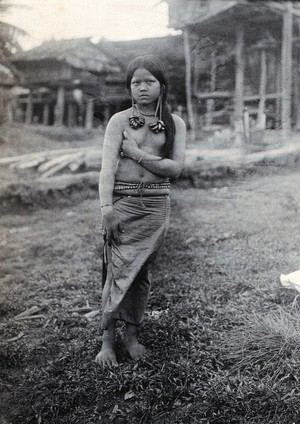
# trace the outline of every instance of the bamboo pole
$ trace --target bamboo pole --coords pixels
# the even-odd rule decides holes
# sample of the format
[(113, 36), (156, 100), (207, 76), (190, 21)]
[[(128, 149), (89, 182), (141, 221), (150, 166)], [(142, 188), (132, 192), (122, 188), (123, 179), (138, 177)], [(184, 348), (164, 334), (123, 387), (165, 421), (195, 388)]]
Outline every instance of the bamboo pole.
[(236, 29), (236, 66), (235, 89), (235, 120), (234, 124), (236, 137), (236, 140), (239, 144), (243, 138), (243, 122), (244, 88), (244, 77), (245, 59), (244, 50), (245, 44), (244, 37), (244, 28), (239, 24)]
[(293, 17), (292, 4), (289, 0), (285, 6), (285, 10), (283, 16), (282, 44), (282, 54), (281, 58), (282, 72), (282, 105), (281, 116), (282, 130), (283, 136), (287, 136), (291, 129), (291, 106), (292, 84), (292, 48), (293, 26)]
[(189, 127), (193, 132), (195, 128), (195, 122), (193, 109), (192, 98), (192, 83), (191, 79), (192, 73), (192, 65), (190, 45), (189, 35), (187, 27), (183, 31), (184, 48), (185, 56), (186, 69), (185, 82), (186, 94), (187, 112), (187, 116)]

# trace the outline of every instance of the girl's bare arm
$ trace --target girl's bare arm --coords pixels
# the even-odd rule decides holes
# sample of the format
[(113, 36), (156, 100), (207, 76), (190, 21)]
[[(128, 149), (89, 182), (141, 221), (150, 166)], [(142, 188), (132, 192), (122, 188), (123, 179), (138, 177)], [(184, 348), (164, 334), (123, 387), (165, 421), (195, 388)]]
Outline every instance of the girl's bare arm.
[(175, 138), (170, 159), (157, 156), (146, 152), (139, 148), (135, 140), (126, 133), (122, 145), (122, 149), (125, 155), (136, 161), (146, 169), (156, 175), (163, 177), (171, 177), (175, 178), (179, 176), (183, 168), (185, 156), (186, 132), (185, 122), (179, 117), (173, 114), (176, 130)]
[(118, 163), (120, 147), (122, 142), (122, 124), (119, 116), (114, 115), (110, 120), (107, 126), (104, 139), (102, 157), (102, 162), (99, 183), (99, 191), (101, 206), (102, 224), (107, 230), (108, 243), (111, 244), (111, 238), (115, 239), (118, 244), (119, 240), (118, 236), (119, 232), (118, 223), (114, 215), (112, 202), (113, 198), (113, 192), (116, 172)]

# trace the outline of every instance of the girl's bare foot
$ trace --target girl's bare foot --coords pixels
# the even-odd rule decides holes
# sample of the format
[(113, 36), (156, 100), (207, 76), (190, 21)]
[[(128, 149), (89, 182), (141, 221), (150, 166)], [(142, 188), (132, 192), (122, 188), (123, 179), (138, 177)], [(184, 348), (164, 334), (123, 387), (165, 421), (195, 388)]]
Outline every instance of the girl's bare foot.
[(116, 358), (114, 346), (115, 338), (115, 326), (111, 325), (108, 329), (104, 331), (102, 339), (102, 346), (101, 350), (97, 355), (95, 359), (96, 362), (104, 367), (114, 367), (118, 365)]
[(124, 342), (124, 343), (127, 350), (129, 354), (133, 360), (137, 360), (143, 356), (145, 356), (147, 352), (145, 346), (139, 343), (137, 337), (137, 330), (136, 326), (129, 324), (128, 323), (125, 331)]
[(104, 367), (114, 367), (118, 365), (113, 347), (111, 346), (107, 346), (104, 342), (101, 350), (97, 355), (95, 359), (96, 362)]

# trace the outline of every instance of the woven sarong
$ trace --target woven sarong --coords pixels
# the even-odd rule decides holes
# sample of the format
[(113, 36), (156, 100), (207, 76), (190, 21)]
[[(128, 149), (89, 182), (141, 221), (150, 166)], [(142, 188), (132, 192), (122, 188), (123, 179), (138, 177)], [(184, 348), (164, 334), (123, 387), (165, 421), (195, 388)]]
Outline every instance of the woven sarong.
[(104, 238), (103, 282), (102, 305), (103, 310), (102, 323), (103, 329), (107, 328), (114, 319), (121, 320), (136, 325), (141, 323), (145, 310), (148, 298), (150, 287), (149, 267), (154, 263), (157, 258), (168, 228), (170, 212), (170, 200), (168, 195), (148, 196), (144, 197), (120, 196), (115, 195), (114, 200), (114, 209), (123, 231), (120, 235), (120, 243), (118, 247), (113, 241), (110, 247)]

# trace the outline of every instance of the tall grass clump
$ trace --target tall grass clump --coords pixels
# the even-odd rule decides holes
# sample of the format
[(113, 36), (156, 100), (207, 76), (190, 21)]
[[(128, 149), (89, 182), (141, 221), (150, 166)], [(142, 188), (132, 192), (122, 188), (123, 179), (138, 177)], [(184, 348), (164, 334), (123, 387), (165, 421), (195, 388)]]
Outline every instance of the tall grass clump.
[(249, 370), (257, 369), (260, 377), (267, 376), (275, 381), (290, 372), (292, 364), (297, 364), (300, 358), (300, 310), (290, 310), (281, 308), (281, 309), (264, 314), (254, 313), (245, 315), (243, 319), (243, 325), (234, 328), (220, 344), (223, 360), (233, 371), (239, 372)]
[[(271, 422), (283, 424), (300, 422), (298, 403), (300, 392), (299, 388), (300, 374), (300, 314), (298, 309), (282, 309), (265, 313), (245, 313), (240, 326), (236, 326), (228, 332), (223, 333), (218, 344), (215, 348), (218, 353), (221, 368), (216, 374), (212, 375), (208, 384), (209, 388), (206, 395), (209, 400), (206, 411), (202, 409), (201, 414), (210, 417), (214, 416), (215, 423), (227, 422), (250, 423), (254, 422), (266, 424)], [(236, 422), (233, 417), (238, 417)]]

